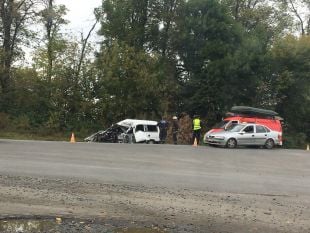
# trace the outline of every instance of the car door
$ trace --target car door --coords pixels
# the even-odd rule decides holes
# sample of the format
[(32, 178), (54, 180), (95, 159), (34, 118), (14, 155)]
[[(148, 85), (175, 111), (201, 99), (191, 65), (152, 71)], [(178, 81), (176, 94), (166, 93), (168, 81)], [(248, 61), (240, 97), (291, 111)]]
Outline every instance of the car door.
[(255, 143), (255, 145), (264, 145), (266, 141), (268, 138), (268, 134), (267, 130), (264, 126), (260, 125), (256, 125)]
[(140, 124), (139, 124), (135, 126), (134, 130), (134, 134), (135, 142), (142, 142), (147, 140), (146, 136), (145, 129), (144, 125)]
[(157, 125), (146, 125), (146, 133), (147, 141), (159, 142), (159, 129)]
[(255, 142), (255, 138), (254, 125), (248, 125), (240, 131), (237, 138), (238, 144), (239, 145), (253, 145)]

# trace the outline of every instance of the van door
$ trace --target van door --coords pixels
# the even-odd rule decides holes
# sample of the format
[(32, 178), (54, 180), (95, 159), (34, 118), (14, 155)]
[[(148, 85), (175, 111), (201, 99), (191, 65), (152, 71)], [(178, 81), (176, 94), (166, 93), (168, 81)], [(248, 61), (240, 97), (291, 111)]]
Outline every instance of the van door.
[(135, 142), (143, 142), (147, 140), (145, 130), (144, 125), (140, 124), (141, 125), (136, 125), (134, 131)]
[(146, 125), (146, 133), (147, 141), (150, 141), (159, 142), (159, 129), (157, 125)]

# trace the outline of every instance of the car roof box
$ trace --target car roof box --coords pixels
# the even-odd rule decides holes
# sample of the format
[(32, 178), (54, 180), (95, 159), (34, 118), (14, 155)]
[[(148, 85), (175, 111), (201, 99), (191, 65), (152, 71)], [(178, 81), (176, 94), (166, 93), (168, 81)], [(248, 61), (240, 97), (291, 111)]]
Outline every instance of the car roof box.
[(278, 113), (274, 111), (270, 110), (245, 106), (233, 106), (230, 111), (230, 113), (232, 113), (236, 115), (250, 116), (255, 117), (255, 116), (260, 117), (274, 117), (278, 116)]

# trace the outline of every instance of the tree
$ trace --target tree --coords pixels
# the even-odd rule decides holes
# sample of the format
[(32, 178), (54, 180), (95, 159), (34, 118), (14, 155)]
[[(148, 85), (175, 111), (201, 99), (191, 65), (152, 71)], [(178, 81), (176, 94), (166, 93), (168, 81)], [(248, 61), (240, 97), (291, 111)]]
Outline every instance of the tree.
[(31, 68), (19, 68), (13, 70), (14, 88), (14, 99), (10, 102), (11, 106), (10, 113), (12, 118), (18, 119), (21, 117), (24, 119), (28, 119), (29, 127), (33, 129), (43, 124), (48, 116), (46, 114), (48, 113), (45, 102), (44, 94), (45, 86), (44, 88), (45, 83), (41, 81), (35, 69)]
[(53, 0), (45, 1), (44, 9), (40, 13), (42, 22), (46, 31), (42, 41), (45, 42), (35, 51), (34, 62), (34, 67), (37, 71), (39, 77), (44, 84), (42, 89), (44, 89), (42, 97), (45, 112), (41, 112), (45, 117), (45, 123), (46, 127), (54, 131), (71, 129), (80, 130), (88, 125), (90, 128), (94, 121), (94, 115), (91, 108), (94, 106), (94, 93), (93, 88), (95, 80), (94, 67), (91, 57), (94, 50), (89, 42), (89, 39), (99, 19), (97, 9), (95, 12), (96, 16), (96, 20), (85, 38), (82, 33), (80, 40), (62, 33), (60, 28), (67, 23), (64, 19), (66, 12), (66, 8), (62, 5), (55, 5)]
[(308, 0), (282, 0), (283, 3), (286, 7), (289, 12), (293, 14), (293, 15), (297, 20), (296, 24), (299, 29), (301, 35), (305, 35), (305, 34), (309, 35), (310, 31), (310, 1)]
[(45, 9), (41, 11), (41, 19), (44, 25), (46, 32), (45, 38), (46, 46), (46, 55), (47, 60), (46, 73), (46, 79), (49, 85), (51, 84), (53, 73), (53, 64), (56, 59), (56, 54), (63, 48), (62, 44), (64, 43), (60, 30), (63, 25), (67, 24), (67, 21), (63, 17), (66, 13), (66, 9), (64, 5), (57, 5), (59, 6), (54, 5), (54, 0), (45, 0)]
[(144, 52), (146, 57), (151, 56), (159, 58), (156, 64), (157, 75), (160, 79), (161, 83), (166, 85), (161, 85), (161, 95), (158, 97), (165, 107), (162, 110), (164, 114), (171, 110), (171, 104), (169, 104), (175, 96), (178, 88), (176, 80), (177, 75), (176, 70), (176, 54), (173, 48), (173, 33), (175, 25), (175, 18), (177, 14), (177, 10), (184, 0), (171, 0), (167, 1), (161, 0), (145, 0), (141, 1), (135, 0), (127, 0), (125, 1), (103, 1), (102, 11), (101, 26), (100, 34), (104, 36), (105, 39), (102, 45), (102, 50), (101, 54), (110, 49), (116, 44), (129, 47), (135, 50), (139, 57)]
[(148, 20), (148, 28), (147, 33), (148, 33), (147, 37), (149, 41), (148, 45), (148, 50), (155, 51), (161, 54), (161, 56), (168, 59), (173, 60), (175, 55), (175, 52), (173, 48), (173, 41), (175, 33), (176, 26), (175, 21), (176, 23), (177, 16), (179, 11), (186, 2), (183, 0), (157, 0), (152, 2), (149, 7)]
[[(293, 36), (288, 36), (277, 42), (271, 51), (273, 62), (272, 91), (276, 94), (277, 102), (276, 111), (280, 113), (280, 115), (284, 117), (284, 121), (286, 125), (286, 132), (290, 135), (295, 135), (301, 133), (305, 135), (308, 141), (310, 140), (310, 122), (309, 118), (310, 110), (310, 78), (309, 74), (310, 66), (309, 62), (310, 56), (310, 37), (308, 36), (297, 38)], [(297, 147), (302, 145), (293, 145)]]
[(269, 44), (278, 37), (283, 35), (284, 31), (291, 31), (292, 20), (288, 13), (287, 14), (286, 8), (280, 0), (222, 0), (221, 3), (226, 6), (230, 9), (230, 13), (236, 21), (241, 23), (248, 33), (253, 34), (259, 34), (263, 31), (266, 36), (267, 42)]
[(126, 118), (137, 118), (141, 117), (146, 118), (158, 117), (161, 112), (161, 92), (163, 87), (158, 75), (157, 64), (159, 58), (148, 55), (141, 51), (137, 52), (134, 48), (130, 47), (126, 44), (119, 42), (120, 43), (115, 42), (112, 46), (103, 51), (102, 54), (97, 61), (97, 65), (99, 70), (99, 81), (96, 85), (97, 98), (98, 100), (97, 104), (101, 112), (102, 119), (106, 119), (106, 123), (111, 123)]
[(83, 61), (84, 61), (86, 49), (87, 49), (88, 42), (91, 35), (99, 21), (100, 17), (100, 13), (101, 13), (99, 8), (95, 8), (97, 9), (94, 9), (94, 12), (96, 19), (94, 23), (88, 33), (85, 39), (82, 33), (81, 36), (81, 49), (80, 56), (78, 62), (78, 63), (75, 74), (76, 78), (78, 78), (80, 74), (82, 66)]
[(224, 100), (228, 97), (233, 99), (232, 92), (227, 93), (223, 93), (222, 90), (227, 90), (231, 82), (240, 83), (236, 80), (227, 81), (231, 75), (230, 70), (235, 54), (241, 43), (241, 35), (242, 31), (238, 25), (234, 23), (232, 18), (227, 15), (225, 8), (220, 5), (215, 1), (210, 0), (206, 1), (198, 0), (193, 1), (188, 1), (180, 13), (177, 23), (178, 39), (175, 43), (175, 48), (178, 52), (179, 60), (179, 70), (183, 73), (180, 73), (179, 80), (183, 88), (183, 98), (181, 104), (183, 109), (191, 114), (198, 114), (215, 119), (215, 115), (220, 114), (226, 105)]
[(103, 2), (102, 6), (103, 10), (103, 17), (101, 23), (102, 27), (100, 33), (105, 36), (105, 40), (107, 44), (113, 43), (113, 40), (117, 39), (118, 41), (127, 43), (129, 46), (141, 49), (143, 48), (146, 42), (146, 27), (148, 19), (148, 8), (150, 0), (108, 0)]
[(0, 66), (0, 85), (3, 99), (2, 108), (6, 111), (8, 107), (6, 104), (10, 95), (12, 80), (11, 73), (12, 65), (15, 60), (21, 53), (19, 47), (22, 43), (26, 42), (29, 36), (29, 32), (27, 28), (27, 23), (31, 22), (35, 14), (34, 9), (35, 1), (29, 0), (22, 0), (18, 1), (10, 0), (1, 0), (0, 3)]
[(123, 42), (136, 49), (156, 52), (160, 52), (164, 57), (169, 53), (169, 49), (171, 45), (171, 34), (175, 25), (174, 23), (179, 7), (186, 1), (182, 0), (127, 0), (123, 1), (117, 0), (115, 1), (110, 0), (106, 1), (103, 1), (102, 8), (102, 12), (103, 16), (101, 22), (101, 27), (100, 34), (105, 36), (106, 45), (116, 40)]

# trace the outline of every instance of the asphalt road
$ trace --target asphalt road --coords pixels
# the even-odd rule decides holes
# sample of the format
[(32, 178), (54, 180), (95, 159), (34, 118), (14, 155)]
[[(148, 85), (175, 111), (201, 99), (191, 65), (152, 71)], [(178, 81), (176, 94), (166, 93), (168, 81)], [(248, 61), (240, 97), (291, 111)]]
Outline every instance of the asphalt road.
[[(270, 201), (274, 201), (275, 197), (283, 201), (281, 209), (273, 221), (262, 226), (268, 228), (272, 224), (280, 231), (284, 225), (278, 222), (282, 215), (287, 211), (293, 210), (292, 206), (296, 207), (295, 211), (299, 213), (299, 218), (295, 216), (294, 221), (300, 221), (299, 226), (303, 224), (303, 228), (297, 228), (297, 225), (291, 225), (286, 232), (306, 232), (310, 227), (306, 220), (310, 218), (310, 213), (305, 211), (304, 207), (310, 207), (310, 155), (309, 151), (276, 149), (271, 150), (250, 148), (231, 149), (217, 148), (205, 146), (196, 147), (181, 145), (110, 144), (54, 142), (0, 140), (0, 174), (3, 184), (7, 176), (16, 182), (12, 177), (53, 180), (78, 180), (85, 183), (91, 184), (114, 185), (130, 187), (141, 187), (153, 189), (159, 188), (166, 191), (173, 190), (184, 190), (181, 192), (190, 192), (194, 196), (202, 193), (207, 196), (211, 194), (221, 198), (225, 195), (239, 197), (255, 197), (256, 204), (261, 201), (269, 201), (263, 198), (271, 197)], [(267, 221), (263, 215), (270, 215), (262, 210), (261, 215), (255, 214), (255, 220), (261, 218), (262, 222)], [(251, 228), (261, 232), (260, 225)], [(201, 227), (191, 231), (205, 232)], [(10, 213), (8, 206), (5, 213)], [(3, 188), (10, 185), (2, 184)], [(238, 215), (240, 218), (241, 213), (233, 213)], [(244, 206), (244, 201), (239, 206)], [(224, 207), (218, 207), (221, 211)], [(302, 213), (298, 212), (302, 207)], [(15, 201), (11, 200), (11, 204)]]
[(50, 177), (75, 178), (117, 184), (139, 184), (149, 186), (157, 186), (187, 188), (220, 192), (272, 194), (279, 195), (310, 195), (310, 153), (302, 150), (288, 150), (276, 149), (272, 150), (260, 149), (237, 149), (233, 150), (201, 146), (197, 148), (189, 146), (159, 145), (143, 145), (80, 143), (72, 144), (65, 142), (11, 141), (0, 140), (0, 173), (10, 175)]

